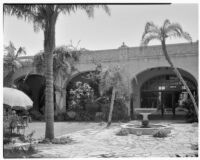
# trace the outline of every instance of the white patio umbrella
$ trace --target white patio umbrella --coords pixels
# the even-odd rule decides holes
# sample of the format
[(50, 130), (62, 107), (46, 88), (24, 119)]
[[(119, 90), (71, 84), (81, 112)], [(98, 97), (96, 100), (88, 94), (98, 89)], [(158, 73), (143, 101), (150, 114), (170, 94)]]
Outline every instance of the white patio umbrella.
[(33, 104), (32, 100), (23, 92), (17, 89), (5, 87), (3, 89), (3, 104), (10, 106), (12, 109), (19, 110), (23, 110), (23, 109), (27, 110), (31, 108), (32, 108)]

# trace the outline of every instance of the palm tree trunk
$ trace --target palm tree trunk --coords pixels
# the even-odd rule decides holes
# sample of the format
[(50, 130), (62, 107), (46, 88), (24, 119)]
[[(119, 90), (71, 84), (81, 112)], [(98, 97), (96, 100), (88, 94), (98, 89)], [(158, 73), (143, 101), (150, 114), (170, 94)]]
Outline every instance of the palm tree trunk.
[(178, 70), (173, 64), (167, 52), (166, 45), (165, 46), (165, 42), (163, 39), (162, 44), (162, 49), (165, 57), (168, 62), (175, 73), (184, 86), (185, 86), (186, 90), (190, 97), (192, 101), (196, 112), (197, 118), (198, 120), (198, 107), (194, 98), (194, 97), (191, 92), (188, 86)]
[(110, 109), (108, 119), (107, 126), (108, 128), (111, 124), (112, 118), (113, 109), (115, 97), (116, 90), (115, 92), (115, 87), (113, 87), (112, 91), (112, 95), (111, 100)]
[(13, 69), (12, 71), (11, 71), (7, 74), (3, 80), (3, 86), (10, 87), (12, 86), (12, 80), (14, 73)]
[(46, 22), (44, 34), (44, 43), (46, 70), (45, 76), (46, 80), (45, 99), (45, 117), (46, 123), (45, 138), (52, 139), (54, 138), (54, 97), (53, 92), (54, 94), (53, 83), (53, 51), (55, 47), (55, 26), (56, 20), (53, 16), (49, 16), (46, 20)]

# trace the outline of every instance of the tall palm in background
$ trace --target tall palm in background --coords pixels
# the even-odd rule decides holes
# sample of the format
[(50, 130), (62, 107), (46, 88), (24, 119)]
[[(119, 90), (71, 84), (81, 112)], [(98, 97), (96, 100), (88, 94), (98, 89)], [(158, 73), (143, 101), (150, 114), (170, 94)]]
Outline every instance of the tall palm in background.
[(102, 71), (100, 74), (100, 90), (101, 94), (112, 89), (112, 91), (110, 107), (107, 124), (107, 126), (108, 128), (111, 124), (112, 120), (112, 116), (114, 104), (115, 98), (116, 100), (117, 96), (119, 97), (127, 97), (128, 92), (126, 84), (126, 80), (125, 79), (126, 75), (122, 74), (124, 73), (118, 66), (114, 66)]
[(156, 26), (155, 24), (151, 22), (147, 22), (145, 26), (145, 30), (142, 36), (141, 45), (141, 47), (147, 46), (151, 40), (157, 40), (161, 42), (162, 50), (165, 57), (167, 61), (177, 76), (185, 87), (194, 105), (197, 116), (198, 118), (198, 107), (194, 98), (187, 84), (181, 75), (179, 71), (176, 67), (171, 60), (170, 56), (168, 54), (166, 46), (166, 39), (169, 38), (183, 38), (189, 41), (190, 42), (192, 42), (192, 39), (190, 35), (182, 29), (181, 25), (177, 23), (172, 23), (167, 19), (166, 19), (161, 27)]
[(13, 16), (13, 15), (30, 22), (33, 22), (34, 26), (34, 31), (38, 32), (41, 28), (44, 32), (44, 44), (45, 60), (46, 70), (45, 75), (46, 81), (45, 98), (46, 128), (45, 137), (51, 139), (55, 138), (54, 137), (54, 108), (53, 103), (54, 105), (53, 98), (53, 53), (55, 46), (55, 28), (57, 19), (59, 14), (63, 13), (64, 14), (75, 12), (79, 9), (86, 11), (89, 17), (93, 17), (94, 9), (97, 8), (103, 8), (109, 15), (109, 8), (105, 5), (77, 5), (73, 4), (59, 5), (46, 4), (38, 5), (34, 5), (30, 4), (26, 5), (11, 5), (7, 4), (5, 5), (4, 6), (4, 13)]
[(26, 54), (26, 52), (24, 47), (18, 47), (20, 48), (16, 49), (13, 43), (11, 42), (9, 42), (9, 45), (4, 47), (4, 58), (3, 63), (4, 71), (6, 68), (6, 71), (3, 72), (6, 72), (5, 75), (3, 83), (4, 86), (11, 87), (12, 84), (11, 83), (14, 72), (15, 74), (16, 69), (18, 69), (22, 67), (23, 66), (23, 62), (19, 60), (19, 56), (24, 54), (25, 56)]

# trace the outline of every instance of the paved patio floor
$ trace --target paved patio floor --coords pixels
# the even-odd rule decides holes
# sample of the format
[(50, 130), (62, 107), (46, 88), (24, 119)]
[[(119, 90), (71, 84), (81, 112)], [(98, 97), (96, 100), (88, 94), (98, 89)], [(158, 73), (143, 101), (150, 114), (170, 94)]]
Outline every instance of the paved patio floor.
[[(171, 133), (168, 137), (164, 138), (155, 138), (148, 135), (138, 136), (130, 134), (127, 136), (117, 136), (116, 133), (121, 128), (119, 123), (114, 123), (109, 129), (105, 128), (105, 124), (101, 125), (98, 123), (91, 123), (85, 124), (85, 129), (83, 128), (78, 131), (70, 132), (61, 136), (69, 136), (75, 141), (70, 144), (61, 145), (56, 144), (38, 144), (37, 148), (39, 152), (33, 157), (41, 157), (50, 158), (54, 157), (56, 158), (60, 157), (65, 158), (69, 158), (104, 157), (110, 157), (114, 158), (119, 157), (176, 157), (176, 155), (185, 157), (187, 155), (192, 156), (199, 151), (191, 150), (191, 144), (198, 144), (198, 129), (197, 125), (184, 123), (161, 122), (158, 124), (168, 124), (173, 128)], [(135, 121), (131, 123), (139, 123)], [(76, 124), (76, 127), (81, 124)], [(73, 123), (69, 125), (74, 125)]]

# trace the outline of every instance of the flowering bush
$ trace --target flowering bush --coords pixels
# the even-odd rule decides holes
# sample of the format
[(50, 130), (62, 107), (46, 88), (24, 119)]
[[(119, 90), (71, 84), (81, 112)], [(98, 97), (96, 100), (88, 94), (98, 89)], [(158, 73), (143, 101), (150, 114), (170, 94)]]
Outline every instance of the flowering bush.
[(85, 106), (87, 102), (89, 102), (93, 101), (94, 95), (94, 91), (90, 86), (89, 84), (85, 83), (83, 83), (79, 81), (80, 82), (76, 82), (75, 89), (71, 89), (70, 92), (70, 100), (71, 98), (70, 104), (70, 108), (68, 109), (73, 110), (79, 109), (84, 110), (85, 110)]

